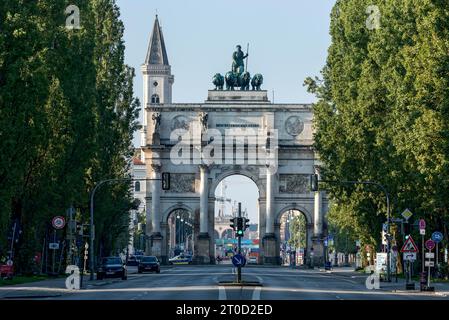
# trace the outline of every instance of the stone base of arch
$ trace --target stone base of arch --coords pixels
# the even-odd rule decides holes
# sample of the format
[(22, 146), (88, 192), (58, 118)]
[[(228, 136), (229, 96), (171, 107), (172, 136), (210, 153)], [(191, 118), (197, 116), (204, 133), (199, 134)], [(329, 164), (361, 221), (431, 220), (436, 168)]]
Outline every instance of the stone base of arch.
[(159, 233), (153, 233), (149, 238), (149, 242), (147, 246), (146, 254), (149, 255), (155, 256), (164, 264), (168, 263), (167, 262), (167, 257), (162, 251), (162, 246), (163, 236)]
[(324, 253), (325, 255), (324, 249), (324, 245), (322, 239), (319, 238), (321, 237), (314, 237), (312, 238), (313, 250), (313, 256), (310, 257), (310, 262), (312, 267), (324, 267)]
[(281, 263), (281, 259), (279, 255), (279, 248), (278, 239), (277, 239), (275, 234), (273, 233), (268, 233), (266, 234), (265, 234), (262, 240), (263, 244), (264, 257), (263, 258), (263, 264), (274, 265), (280, 265)]
[(192, 261), (193, 264), (215, 264), (215, 258), (214, 260), (213, 254), (210, 250), (211, 240), (212, 242), (211, 238), (208, 233), (200, 233), (197, 238), (195, 254)]

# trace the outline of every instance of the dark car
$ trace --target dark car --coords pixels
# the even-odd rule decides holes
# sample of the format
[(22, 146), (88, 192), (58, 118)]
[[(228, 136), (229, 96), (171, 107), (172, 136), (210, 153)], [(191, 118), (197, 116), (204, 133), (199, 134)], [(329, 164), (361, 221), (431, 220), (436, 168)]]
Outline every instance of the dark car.
[(138, 273), (141, 273), (147, 271), (155, 271), (156, 273), (160, 273), (160, 264), (156, 256), (145, 256), (143, 257), (142, 257), (139, 263), (138, 269)]
[(97, 280), (101, 280), (107, 277), (121, 277), (123, 281), (127, 279), (127, 272), (126, 267), (120, 257), (105, 257), (107, 258), (102, 258), (97, 273)]
[(139, 262), (137, 258), (135, 258), (137, 257), (132, 255), (128, 257), (127, 266), (138, 266)]

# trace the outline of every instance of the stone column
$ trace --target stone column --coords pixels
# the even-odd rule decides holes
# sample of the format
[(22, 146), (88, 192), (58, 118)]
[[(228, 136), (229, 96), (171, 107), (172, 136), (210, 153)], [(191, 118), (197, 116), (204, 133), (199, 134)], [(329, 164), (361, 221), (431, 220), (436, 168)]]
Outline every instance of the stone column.
[(269, 167), (267, 168), (266, 183), (266, 205), (265, 230), (265, 234), (263, 238), (264, 256), (264, 263), (269, 264), (279, 264), (281, 258), (276, 254), (277, 250), (277, 240), (274, 232), (275, 212), (274, 203), (275, 181), (276, 177), (274, 172), (273, 174)]
[(322, 204), (322, 192), (320, 191), (316, 191), (314, 195), (314, 236), (316, 237), (320, 237), (323, 233), (323, 225)]
[(208, 199), (209, 187), (208, 185), (209, 171), (208, 167), (204, 165), (200, 165), (200, 234), (208, 234), (208, 226), (209, 222), (208, 215)]
[(267, 169), (266, 184), (266, 224), (265, 233), (268, 234), (274, 234), (274, 181), (275, 179), (274, 174), (271, 173), (269, 169)]
[[(162, 246), (161, 223), (160, 198), (161, 192), (161, 180), (151, 181), (151, 198), (152, 196), (151, 208), (152, 220), (151, 218), (152, 226), (152, 233), (150, 237), (150, 242), (151, 254), (157, 257), (162, 260)], [(161, 165), (151, 165), (152, 171), (152, 179), (161, 179)]]
[[(161, 235), (161, 228), (160, 224), (161, 220), (160, 204), (161, 184), (160, 180), (151, 181), (151, 189), (152, 201), (151, 205), (152, 217), (152, 235)], [(152, 179), (157, 179), (161, 179), (161, 166), (157, 165), (152, 165), (153, 172)]]
[(209, 188), (208, 184), (209, 172), (209, 168), (205, 165), (200, 165), (200, 228), (200, 232), (198, 236), (197, 245), (198, 249), (193, 261), (197, 264), (209, 264), (212, 262), (210, 256), (210, 246), (209, 223), (209, 218), (208, 216), (209, 212), (208, 208)]

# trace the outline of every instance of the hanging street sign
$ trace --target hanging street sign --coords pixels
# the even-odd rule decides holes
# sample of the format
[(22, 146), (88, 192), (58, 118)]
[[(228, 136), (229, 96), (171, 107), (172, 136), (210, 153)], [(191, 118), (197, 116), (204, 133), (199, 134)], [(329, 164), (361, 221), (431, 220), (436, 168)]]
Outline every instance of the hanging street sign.
[(401, 247), (401, 252), (419, 252), (418, 248), (413, 239), (411, 235), (409, 235), (409, 236), (405, 242), (402, 248)]
[(65, 224), (65, 218), (61, 216), (55, 216), (52, 220), (52, 226), (56, 229), (60, 229), (64, 228)]
[(428, 239), (425, 243), (426, 248), (431, 251), (432, 250), (434, 249), (435, 245), (436, 245), (434, 241), (429, 239), (429, 241)]
[(407, 222), (408, 220), (413, 214), (408, 208), (404, 210), (401, 215), (403, 216), (401, 217), (405, 217), (404, 218)]
[(437, 232), (433, 232), (431, 238), (435, 243), (438, 243), (442, 241), (443, 239), (443, 234), (441, 232), (435, 231)]

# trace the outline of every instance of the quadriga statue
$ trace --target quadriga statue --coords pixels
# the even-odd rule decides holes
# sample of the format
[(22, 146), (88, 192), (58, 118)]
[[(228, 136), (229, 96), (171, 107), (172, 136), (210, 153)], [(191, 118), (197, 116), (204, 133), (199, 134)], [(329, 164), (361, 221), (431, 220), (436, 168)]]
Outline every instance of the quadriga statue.
[(251, 81), (252, 90), (261, 90), (261, 86), (263, 83), (263, 78), (262, 74), (255, 74)]
[(215, 86), (215, 90), (223, 90), (224, 82), (224, 78), (220, 73), (216, 73), (213, 77), (213, 81), (212, 81)]

